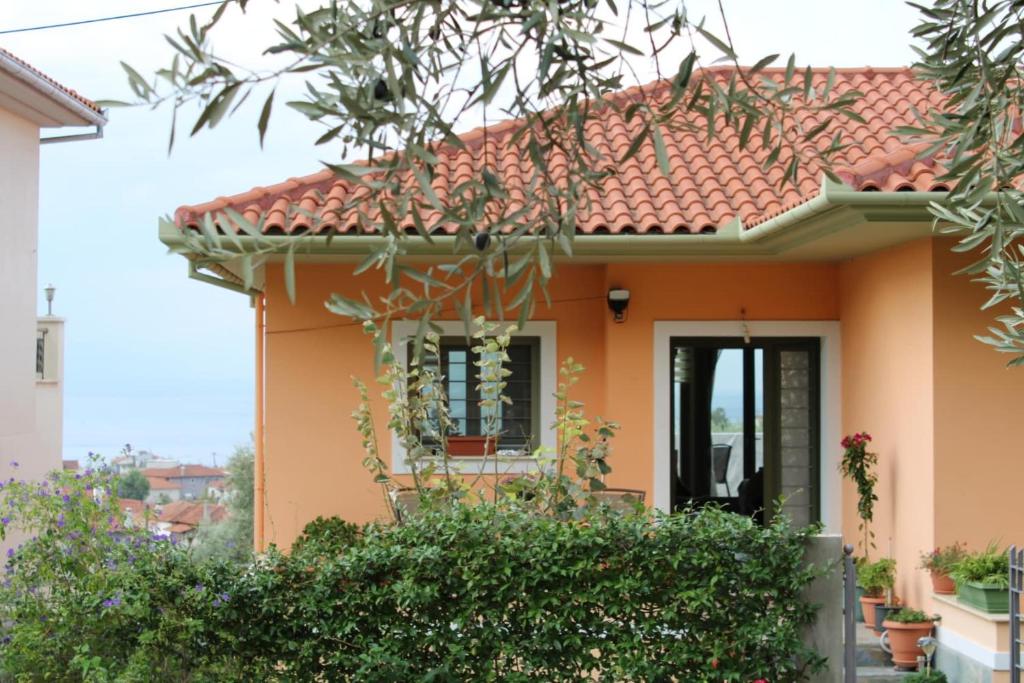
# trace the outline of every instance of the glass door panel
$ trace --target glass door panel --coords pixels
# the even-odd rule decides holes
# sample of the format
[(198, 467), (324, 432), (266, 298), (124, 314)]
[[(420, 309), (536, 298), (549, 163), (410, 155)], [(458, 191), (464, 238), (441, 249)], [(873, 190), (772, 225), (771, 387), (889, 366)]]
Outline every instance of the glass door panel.
[(697, 338), (672, 340), (673, 376), (671, 384), (671, 478), (674, 508), (711, 503), (763, 520), (771, 502), (784, 497), (781, 510), (801, 525), (817, 520), (818, 500), (818, 340)]

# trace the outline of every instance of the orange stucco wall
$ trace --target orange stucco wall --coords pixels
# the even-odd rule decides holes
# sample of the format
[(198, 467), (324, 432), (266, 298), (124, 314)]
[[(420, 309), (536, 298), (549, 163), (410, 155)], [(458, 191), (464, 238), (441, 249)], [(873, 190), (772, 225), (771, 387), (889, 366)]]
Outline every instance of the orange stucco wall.
[[(928, 238), (842, 263), (840, 270), (840, 314), (843, 349), (843, 433), (866, 431), (873, 435), (872, 450), (879, 455), (877, 497), (872, 527), (877, 548), (869, 552), (872, 559), (891, 554), (896, 559), (899, 572), (898, 594), (917, 605), (925, 595), (914, 569), (920, 549), (930, 547), (934, 537), (933, 433), (932, 246)], [(843, 480), (843, 532), (849, 543), (859, 538), (855, 487)]]
[(977, 341), (973, 335), (986, 335), (1000, 309), (980, 311), (988, 296), (983, 287), (966, 276), (953, 274), (976, 259), (971, 255), (953, 254), (948, 240), (936, 240), (934, 255), (935, 351), (935, 495), (936, 543), (946, 544), (961, 540), (973, 549), (983, 549), (989, 542), (1024, 545), (1024, 518), (1021, 474), (1024, 470), (1024, 450), (1021, 439), (1020, 421), (1024, 413), (1024, 368), (1009, 368), (1005, 365), (1011, 357)]
[[(972, 261), (971, 257), (952, 253), (950, 239), (925, 239), (846, 262), (840, 268), (841, 329), (843, 338), (843, 432), (871, 431), (879, 461), (875, 530), (878, 546), (872, 557), (892, 554), (898, 565), (898, 593), (913, 605), (935, 610), (927, 574), (917, 568), (920, 553), (959, 540), (973, 549), (983, 549), (992, 539), (1004, 544), (1024, 542), (1024, 517), (1020, 513), (1020, 486), (1012, 475), (1021, 473), (1021, 451), (1018, 426), (1024, 381), (1024, 370), (1006, 368), (1008, 358), (973, 338), (984, 333), (999, 311), (979, 310), (987, 297), (983, 287), (954, 272)], [(844, 482), (844, 536), (857, 539), (856, 496), (852, 484)]]
[[(839, 317), (838, 267), (828, 264), (640, 264), (561, 265), (551, 286), (552, 307), (539, 302), (534, 319), (556, 321), (559, 362), (570, 354), (588, 368), (576, 392), (590, 413), (620, 422), (623, 430), (616, 439), (609, 484), (653, 491), (652, 375), (653, 323), (659, 320), (738, 320), (743, 308), (749, 320), (827, 320)], [(297, 269), (297, 304), (287, 301), (279, 267), (270, 267), (267, 274), (266, 405), (266, 540), (287, 546), (305, 523), (319, 515), (336, 515), (358, 522), (385, 515), (383, 496), (360, 465), (363, 456), (351, 414), (359, 401), (349, 377), (373, 378), (372, 351), (359, 327), (325, 310), (324, 302), (331, 293), (383, 292), (382, 284), (369, 274), (353, 278), (351, 265), (300, 265)], [(604, 302), (607, 289), (611, 286), (630, 288), (632, 295), (627, 322), (614, 324)], [(380, 433), (384, 454), (391, 458), (385, 434)], [(374, 406), (381, 420), (386, 412), (381, 402)]]

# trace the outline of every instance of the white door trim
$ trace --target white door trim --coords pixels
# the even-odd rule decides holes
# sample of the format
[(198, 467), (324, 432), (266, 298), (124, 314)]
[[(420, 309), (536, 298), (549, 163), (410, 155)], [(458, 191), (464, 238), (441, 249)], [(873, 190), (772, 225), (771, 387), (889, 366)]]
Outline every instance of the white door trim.
[[(820, 369), (821, 460), (819, 486), (820, 490), (821, 518), (825, 533), (841, 533), (841, 482), (838, 470), (840, 455), (838, 444), (841, 438), (841, 375), (840, 326), (838, 321), (748, 321), (746, 325), (751, 337), (815, 337), (821, 340)], [(733, 321), (658, 321), (654, 322), (653, 349), (654, 394), (653, 398), (654, 460), (654, 506), (665, 511), (670, 511), (671, 486), (668, 474), (671, 466), (670, 417), (671, 368), (670, 341), (671, 337), (740, 337), (744, 335), (743, 322)]]

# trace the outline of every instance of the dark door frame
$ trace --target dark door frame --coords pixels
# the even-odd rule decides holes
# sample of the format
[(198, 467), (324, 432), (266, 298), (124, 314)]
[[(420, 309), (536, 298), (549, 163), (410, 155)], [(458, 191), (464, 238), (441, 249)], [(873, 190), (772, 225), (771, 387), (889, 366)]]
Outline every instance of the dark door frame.
[[(744, 477), (750, 477), (756, 468), (755, 391), (756, 380), (753, 349), (764, 349), (762, 387), (764, 399), (764, 498), (769, 515), (771, 508), (768, 502), (776, 498), (781, 490), (781, 456), (780, 393), (776, 383), (779, 372), (777, 364), (780, 352), (787, 350), (800, 350), (809, 352), (809, 378), (811, 390), (810, 409), (810, 456), (811, 506), (815, 521), (821, 521), (821, 443), (822, 425), (821, 404), (822, 390), (821, 371), (823, 339), (815, 336), (776, 336), (756, 337), (746, 340), (740, 337), (670, 336), (668, 350), (670, 371), (674, 372), (675, 349), (683, 347), (699, 349), (745, 349), (743, 361), (744, 397), (743, 410), (744, 432), (743, 437)], [(675, 507), (677, 499), (677, 464), (679, 459), (674, 447), (676, 441), (674, 377), (669, 377), (669, 450), (670, 504)]]

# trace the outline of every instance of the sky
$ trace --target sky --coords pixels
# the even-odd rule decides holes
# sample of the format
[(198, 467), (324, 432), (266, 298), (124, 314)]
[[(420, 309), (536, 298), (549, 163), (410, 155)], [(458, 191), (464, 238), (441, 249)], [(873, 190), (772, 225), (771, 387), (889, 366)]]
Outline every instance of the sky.
[[(191, 139), (180, 133), (172, 154), (167, 153), (170, 110), (112, 109), (102, 140), (46, 145), (41, 150), (38, 288), (55, 285), (54, 314), (66, 318), (64, 433), (65, 458), (83, 458), (90, 450), (112, 457), (124, 444), (188, 462), (223, 463), (236, 444), (247, 443), (253, 426), (254, 316), (246, 296), (189, 280), (184, 259), (168, 254), (157, 238), (157, 219), (181, 206), (319, 171), (322, 160), (336, 161), (337, 149), (312, 146), (322, 131), (286, 107), (276, 106), (264, 148), (260, 150), (255, 125), (261, 101), (255, 99), (216, 129)], [(912, 62), (908, 33), (917, 13), (899, 0), (725, 0), (730, 28), (742, 62), (751, 64), (767, 54), (796, 52), (798, 65), (833, 66), (897, 66)], [(189, 20), (187, 11), (73, 27), (0, 35), (0, 45), (90, 99), (131, 99), (120, 61), (124, 60), (146, 75), (170, 62), (171, 48), (162, 38)], [(0, 31), (194, 4), (195, 0), (0, 0)], [(268, 18), (288, 15), (295, 3), (252, 0), (247, 17), (231, 14), (231, 29), (214, 41), (219, 51), (242, 63), (251, 63), (272, 37)], [(708, 27), (718, 26), (716, 1), (691, 0), (687, 5), (691, 16), (709, 15)], [(208, 17), (213, 9), (194, 10), (199, 18)]]

